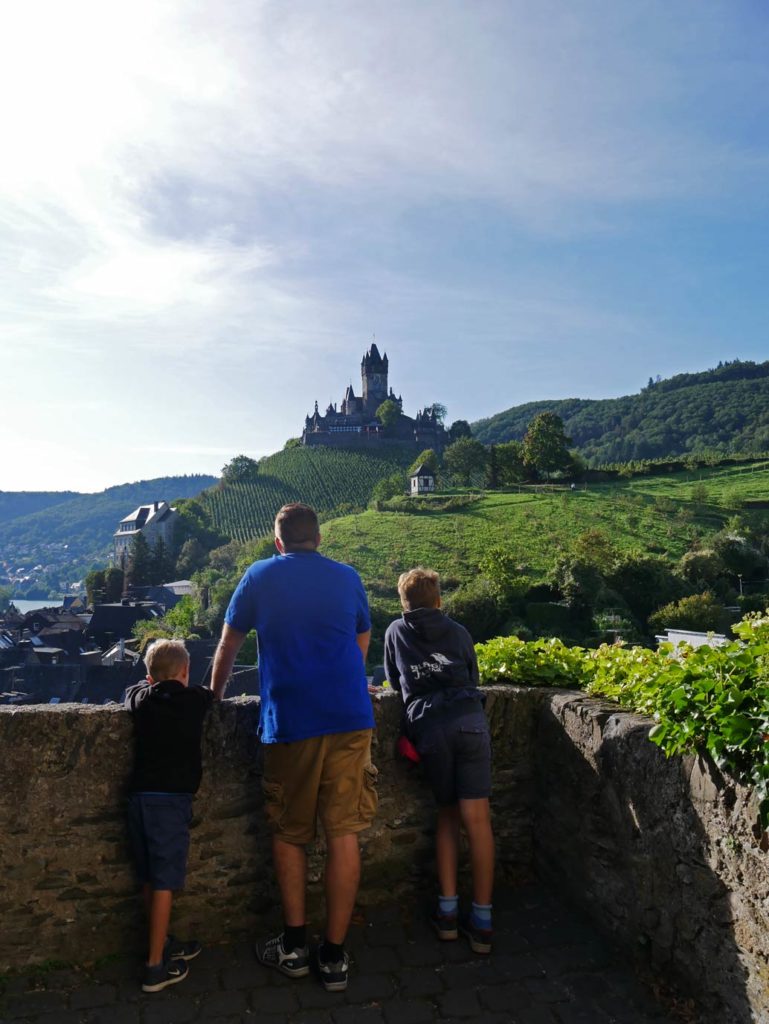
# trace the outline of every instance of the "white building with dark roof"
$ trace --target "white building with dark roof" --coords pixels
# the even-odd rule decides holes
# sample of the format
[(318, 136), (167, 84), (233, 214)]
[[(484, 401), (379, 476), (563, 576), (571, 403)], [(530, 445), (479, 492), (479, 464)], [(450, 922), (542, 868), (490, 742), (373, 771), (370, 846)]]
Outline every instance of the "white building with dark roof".
[(166, 501), (155, 501), (150, 504), (140, 506), (121, 521), (113, 536), (116, 564), (121, 565), (128, 558), (133, 540), (139, 533), (144, 536), (150, 547), (154, 547), (161, 538), (167, 547), (171, 546), (173, 539), (173, 533), (178, 514)]

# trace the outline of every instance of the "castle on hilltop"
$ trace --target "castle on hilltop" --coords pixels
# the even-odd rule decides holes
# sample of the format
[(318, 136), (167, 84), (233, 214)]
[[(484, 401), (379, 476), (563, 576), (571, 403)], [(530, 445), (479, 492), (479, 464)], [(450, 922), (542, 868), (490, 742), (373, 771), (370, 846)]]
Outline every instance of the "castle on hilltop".
[[(348, 385), (340, 406), (330, 402), (324, 415), (320, 415), (317, 400), (313, 414), (306, 417), (301, 439), (304, 445), (329, 445), (338, 447), (369, 446), (385, 443), (410, 443), (439, 450), (445, 446), (447, 433), (432, 409), (420, 410), (413, 419), (402, 413), (402, 396), (396, 396), (392, 388), (388, 389), (388, 357), (379, 353), (376, 344), (372, 344), (361, 361), (361, 396), (355, 396), (352, 384)], [(377, 409), (388, 399), (396, 405), (400, 413), (396, 421), (386, 426), (376, 417)]]

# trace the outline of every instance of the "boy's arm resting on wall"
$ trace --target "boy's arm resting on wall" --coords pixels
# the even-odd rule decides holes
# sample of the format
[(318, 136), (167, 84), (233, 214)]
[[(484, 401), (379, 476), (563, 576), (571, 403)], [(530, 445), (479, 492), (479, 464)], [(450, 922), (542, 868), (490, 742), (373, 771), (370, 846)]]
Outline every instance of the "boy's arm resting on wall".
[(384, 653), (384, 662), (385, 678), (394, 691), (402, 695), (400, 677), (390, 639), (386, 634), (385, 638)]
[(146, 680), (142, 680), (128, 687), (125, 692), (124, 697), (124, 707), (130, 711), (135, 711), (142, 702), (152, 692), (152, 685)]
[(210, 688), (213, 692), (214, 698), (219, 700), (223, 698), (237, 655), (246, 637), (246, 633), (241, 632), (226, 624), (223, 627), (219, 643), (214, 658)]

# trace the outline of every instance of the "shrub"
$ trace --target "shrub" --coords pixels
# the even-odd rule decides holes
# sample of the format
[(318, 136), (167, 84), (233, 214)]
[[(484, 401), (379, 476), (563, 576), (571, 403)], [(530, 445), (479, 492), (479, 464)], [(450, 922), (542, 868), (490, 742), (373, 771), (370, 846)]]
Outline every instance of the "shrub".
[(649, 617), (649, 626), (658, 633), (668, 628), (675, 629), (687, 629), (706, 632), (719, 630), (722, 626), (724, 618), (724, 609), (711, 592), (706, 592), (689, 596), (663, 606)]

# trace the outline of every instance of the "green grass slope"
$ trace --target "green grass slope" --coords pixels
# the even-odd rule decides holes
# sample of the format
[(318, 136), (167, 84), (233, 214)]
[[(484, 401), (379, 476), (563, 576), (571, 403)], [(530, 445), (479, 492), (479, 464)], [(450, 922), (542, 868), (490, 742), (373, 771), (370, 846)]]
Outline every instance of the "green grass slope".
[(377, 482), (397, 471), (405, 471), (418, 453), (416, 447), (404, 446), (385, 447), (370, 451), (333, 449), (319, 446), (310, 448), (298, 447), (279, 452), (260, 461), (258, 476), (253, 480), (235, 483), (221, 483), (202, 494), (200, 501), (210, 513), (214, 524), (221, 533), (239, 541), (245, 541), (270, 532), (278, 509), (287, 502), (301, 501), (311, 505), (322, 515), (344, 508), (365, 507)]
[(489, 548), (500, 545), (511, 551), (532, 581), (545, 579), (560, 554), (569, 550), (576, 538), (588, 529), (601, 529), (619, 550), (638, 550), (676, 561), (686, 552), (695, 536), (706, 542), (708, 536), (722, 529), (727, 519), (738, 512), (754, 523), (769, 523), (768, 512), (744, 510), (743, 502), (769, 498), (769, 461), (745, 465), (648, 476), (571, 490), (521, 490), (517, 492), (486, 492), (478, 502), (453, 512), (371, 512), (335, 519), (324, 526), (323, 553), (354, 565), (374, 594), (395, 599), (395, 586), (399, 573), (418, 564), (434, 567), (454, 585), (471, 581), (477, 574), (480, 561)]
[(472, 425), (474, 436), (487, 444), (522, 438), (531, 419), (540, 412), (553, 411), (561, 417), (574, 445), (591, 464), (663, 457), (707, 450), (723, 452), (759, 452), (769, 449), (769, 362), (759, 364), (736, 361), (702, 373), (680, 375), (648, 385), (639, 394), (604, 400), (574, 399), (534, 402), (512, 408)]

